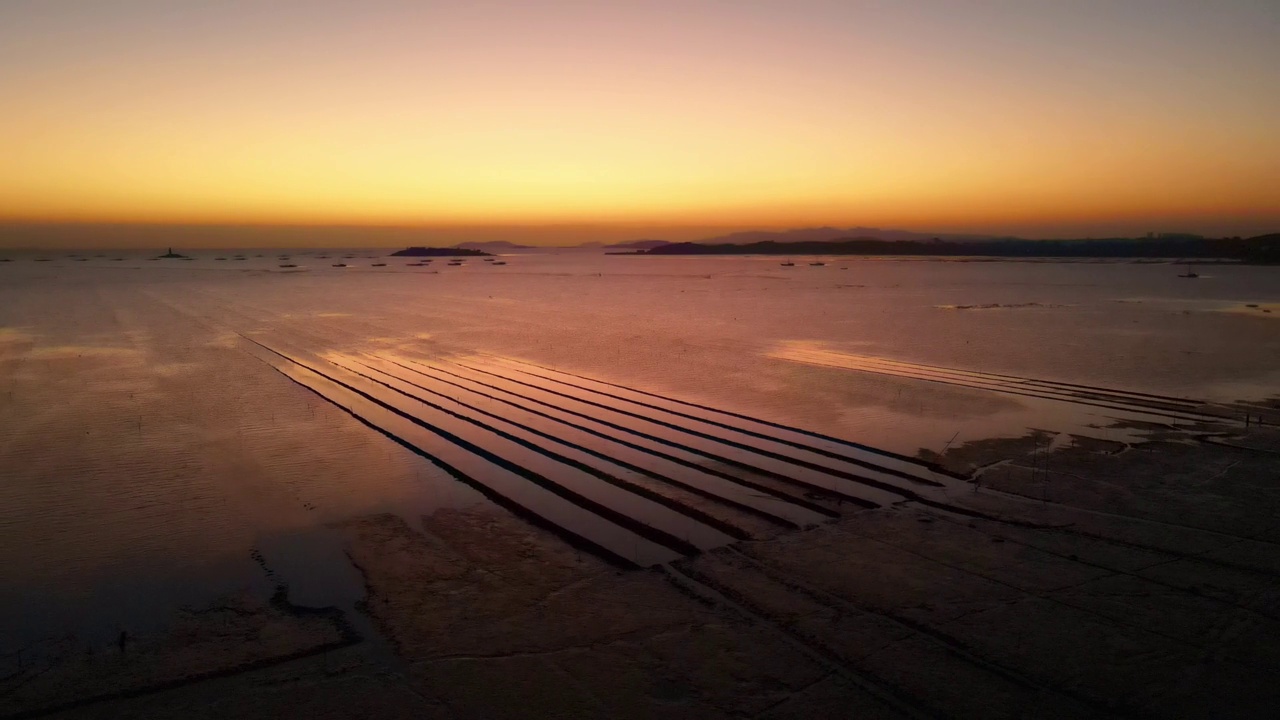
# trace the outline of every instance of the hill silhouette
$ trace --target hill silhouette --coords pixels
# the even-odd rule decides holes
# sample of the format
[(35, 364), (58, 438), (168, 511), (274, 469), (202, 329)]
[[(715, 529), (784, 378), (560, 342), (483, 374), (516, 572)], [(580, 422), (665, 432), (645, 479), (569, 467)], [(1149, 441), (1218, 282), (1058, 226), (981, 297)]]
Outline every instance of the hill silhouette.
[(456, 247), (452, 248), (439, 248), (415, 246), (391, 253), (390, 256), (420, 257), (440, 257), (463, 256), (471, 257), (480, 256), (490, 256), (490, 254), (479, 250)]
[(1089, 258), (1227, 259), (1259, 264), (1280, 264), (1280, 234), (1270, 234), (1247, 239), (1235, 238), (1208, 239), (1191, 236), (1168, 236), (1157, 238), (1124, 238), (1061, 240), (1034, 240), (1012, 239), (958, 242), (939, 239), (925, 242), (902, 240), (888, 241), (872, 237), (839, 238), (828, 241), (779, 242), (771, 240), (742, 244), (720, 243), (674, 243), (635, 253), (650, 255), (728, 255), (736, 254), (797, 255), (941, 256), (963, 256), (999, 258), (1046, 257)]
[(460, 249), (477, 250), (495, 252), (514, 250), (535, 249), (531, 246), (518, 244), (507, 241), (470, 241), (457, 244), (453, 247)]

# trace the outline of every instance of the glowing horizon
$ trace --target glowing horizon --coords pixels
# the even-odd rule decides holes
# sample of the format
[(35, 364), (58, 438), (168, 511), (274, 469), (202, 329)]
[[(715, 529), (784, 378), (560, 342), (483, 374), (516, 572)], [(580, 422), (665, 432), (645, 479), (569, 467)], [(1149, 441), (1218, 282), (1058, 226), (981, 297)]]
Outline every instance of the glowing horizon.
[(373, 8), (348, 2), (204, 3), (198, 9), (155, 0), (16, 2), (0, 6), (0, 82), (9, 100), (0, 116), (0, 223), (88, 223), (417, 226), (431, 228), (594, 227), (647, 235), (646, 228), (744, 229), (830, 225), (1056, 236), (1155, 230), (1247, 235), (1280, 229), (1280, 44), (1280, 6), (1259, 2), (1135, 2), (1084, 11), (1061, 3), (847, 2), (654, 2), (640, 6), (573, 2), (376, 3)]

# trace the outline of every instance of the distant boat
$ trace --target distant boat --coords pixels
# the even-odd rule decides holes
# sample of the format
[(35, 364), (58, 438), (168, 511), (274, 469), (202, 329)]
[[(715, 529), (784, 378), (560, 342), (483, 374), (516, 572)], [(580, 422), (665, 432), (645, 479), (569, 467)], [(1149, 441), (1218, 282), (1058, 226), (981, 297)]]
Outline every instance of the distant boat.
[(385, 267), (387, 263), (374, 263), (373, 262), (372, 267)]
[(414, 263), (407, 263), (407, 266), (414, 267), (422, 267), (424, 264), (420, 262), (416, 262)]
[(503, 266), (508, 264), (504, 261), (494, 261), (492, 264), (496, 266)]
[(788, 267), (792, 267), (796, 264), (795, 263), (790, 261), (785, 262), (781, 263), (781, 266)]
[(1186, 272), (1177, 276), (1183, 278), (1192, 279), (1200, 277), (1198, 274), (1191, 270), (1191, 266), (1188, 262), (1186, 265)]
[(809, 264), (812, 266), (823, 266), (826, 264), (823, 262), (813, 262)]
[(299, 267), (295, 264), (280, 264), (279, 267), (284, 268), (294, 268)]
[(332, 267), (339, 268), (343, 268), (348, 266), (344, 263), (337, 263), (332, 265)]

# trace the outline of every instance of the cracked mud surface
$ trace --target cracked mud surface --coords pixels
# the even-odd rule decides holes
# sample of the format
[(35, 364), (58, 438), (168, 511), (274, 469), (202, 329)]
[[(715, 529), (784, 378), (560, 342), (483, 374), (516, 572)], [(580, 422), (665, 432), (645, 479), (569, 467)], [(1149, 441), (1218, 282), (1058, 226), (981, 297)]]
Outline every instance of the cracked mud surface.
[[(940, 459), (957, 469), (982, 468), (980, 483), (949, 498), (976, 517), (906, 503), (876, 510), (843, 509), (843, 518), (810, 530), (739, 543), (649, 570), (622, 571), (494, 508), (446, 509), (421, 518), (379, 513), (334, 525), (366, 586), (362, 608), (391, 650), (382, 658), (365, 641), (339, 649), (349, 632), (331, 613), (289, 612), (289, 605), (236, 601), (188, 615), (164, 636), (131, 640), (126, 650), (88, 655), (71, 647), (40, 672), (5, 678), (0, 706), (7, 717), (81, 698), (55, 717), (531, 717), (959, 717), (1265, 717), (1280, 697), (1271, 679), (1280, 659), (1280, 492), (1274, 455), (1164, 434), (1132, 445), (1080, 437), (1053, 443), (1039, 433), (1025, 439), (962, 445)], [(1266, 427), (1232, 439), (1247, 447), (1274, 448), (1280, 434)]]

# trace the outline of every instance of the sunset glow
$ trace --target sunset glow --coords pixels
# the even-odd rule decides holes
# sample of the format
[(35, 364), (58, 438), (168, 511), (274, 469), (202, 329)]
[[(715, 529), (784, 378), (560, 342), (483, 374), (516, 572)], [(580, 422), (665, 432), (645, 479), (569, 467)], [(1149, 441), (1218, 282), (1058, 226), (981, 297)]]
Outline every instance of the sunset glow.
[(653, 227), (778, 227), (823, 224), (1014, 232), (1042, 236), (1156, 230), (1248, 234), (1280, 227), (1280, 5), (1270, 2), (1133, 2), (1100, 4), (1084, 14), (1074, 3), (797, 1), (601, 3), (567, 2), (436, 3), (71, 1), (9, 1), (0, 6), (0, 158), (0, 221), (425, 225), (454, 227), (562, 224), (624, 227), (637, 238)]

